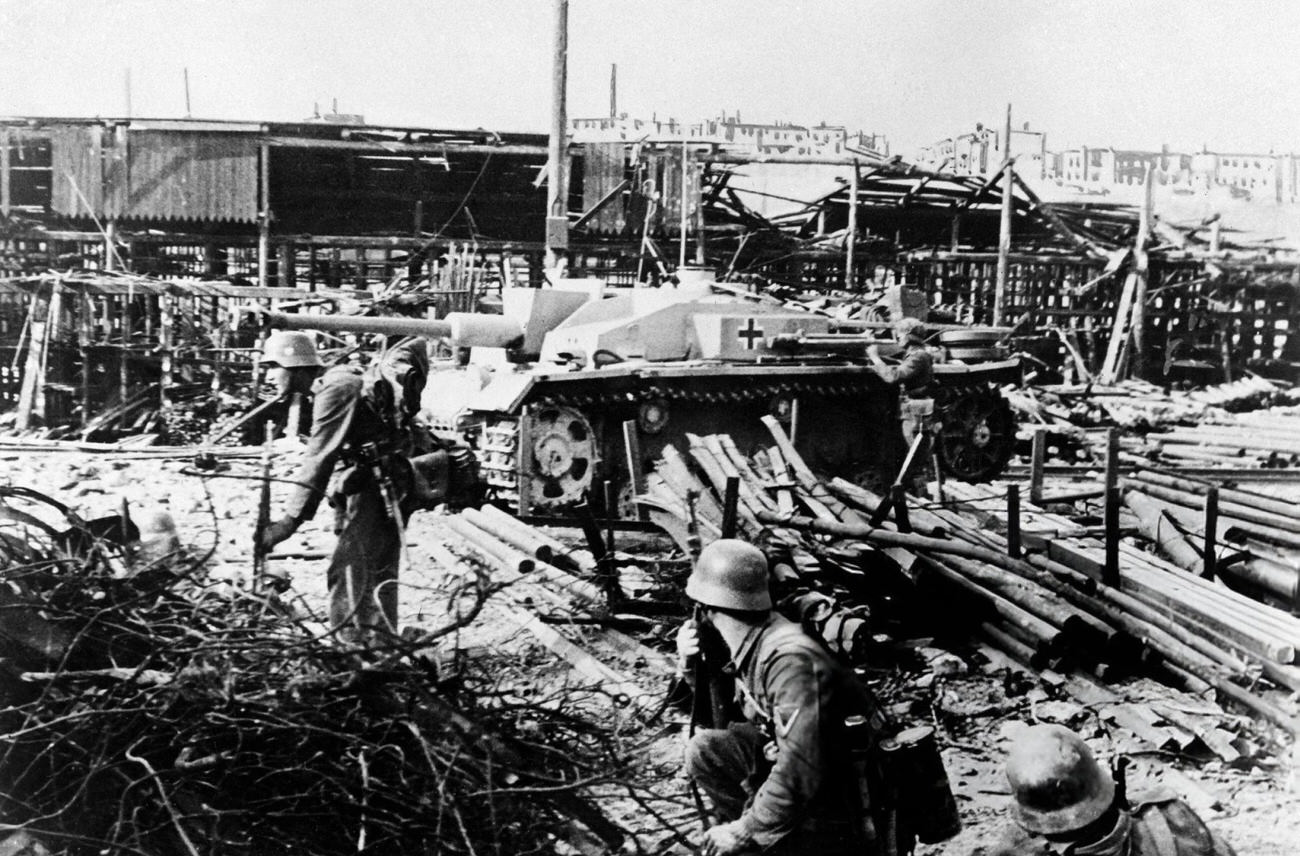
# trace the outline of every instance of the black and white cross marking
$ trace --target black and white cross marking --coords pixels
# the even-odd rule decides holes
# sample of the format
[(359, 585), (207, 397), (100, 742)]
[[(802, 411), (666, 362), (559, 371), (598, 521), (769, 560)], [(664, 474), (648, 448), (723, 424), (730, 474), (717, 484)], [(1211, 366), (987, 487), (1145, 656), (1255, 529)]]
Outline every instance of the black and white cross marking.
[(755, 319), (751, 317), (747, 319), (746, 326), (737, 332), (737, 337), (745, 342), (745, 350), (753, 350), (757, 348), (756, 341), (762, 339), (764, 335), (763, 330), (756, 328)]

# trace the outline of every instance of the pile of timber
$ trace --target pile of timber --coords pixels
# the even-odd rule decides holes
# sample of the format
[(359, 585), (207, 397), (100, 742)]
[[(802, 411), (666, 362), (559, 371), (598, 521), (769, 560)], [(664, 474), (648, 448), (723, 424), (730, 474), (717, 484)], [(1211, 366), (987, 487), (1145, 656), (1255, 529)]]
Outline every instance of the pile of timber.
[[(1294, 610), (1300, 601), (1300, 505), (1243, 489), (1223, 486), (1207, 480), (1185, 478), (1171, 473), (1139, 468), (1120, 482), (1126, 488), (1125, 503), (1140, 519), (1143, 532), (1169, 560), (1185, 570), (1222, 576), (1239, 588)], [(1212, 567), (1207, 569), (1206, 548), (1213, 554)]]
[(1290, 664), (1300, 637), (1300, 621), (1226, 590), (1131, 546), (1124, 550), (1120, 586), (1101, 585), (1093, 572), (1101, 542), (1080, 535), (1067, 520), (1056, 535), (1040, 539), (1040, 548), (1077, 540), (1071, 565), (1059, 560), (1066, 553), (1027, 549), (1016, 532), (999, 531), (943, 504), (909, 507), (897, 488), (888, 500), (842, 479), (821, 480), (806, 466), (774, 418), (764, 418), (775, 445), (746, 461), (724, 437), (691, 438), (691, 456), (702, 475), (682, 470), (683, 459), (673, 450), (648, 479), (647, 504), (660, 512), (696, 513), (700, 538), (706, 541), (720, 530), (729, 475), (735, 478), (737, 524), (748, 537), (794, 544), (818, 558), (831, 549), (877, 548), (910, 569), (918, 560), (922, 585), (932, 579), (979, 606), (983, 613), (982, 633), (1014, 658), (1039, 668), (1073, 669), (1102, 680), (1143, 667), (1187, 691), (1231, 701), (1294, 735), (1297, 720), (1262, 693), (1261, 676), (1279, 687), (1300, 691), (1300, 670)]
[(1193, 466), (1210, 466), (1288, 468), (1300, 464), (1300, 438), (1297, 434), (1300, 418), (1289, 410), (1277, 413), (1269, 411), (1228, 419), (1211, 419), (1197, 425), (1148, 435), (1145, 444), (1161, 458), (1176, 462), (1181, 461)]
[[(1190, 390), (1166, 390), (1145, 381), (1130, 379), (1107, 385), (1059, 385), (1004, 389), (1003, 394), (1017, 413), (1024, 433), (1046, 429), (1055, 434), (1085, 438), (1087, 429), (1116, 426), (1145, 432), (1172, 429), (1177, 433), (1210, 423), (1217, 426), (1235, 426), (1245, 414), (1276, 402), (1291, 394), (1272, 381), (1254, 375), (1233, 382)], [(1279, 421), (1285, 417), (1279, 415), (1271, 421)]]
[[(570, 549), (564, 542), (494, 506), (486, 505), (479, 509), (470, 508), (442, 519), (448, 529), (457, 536), (455, 545), (490, 569), (493, 582), (499, 585), (506, 601), (496, 608), (521, 629), (569, 663), (576, 672), (634, 715), (650, 715), (661, 701), (657, 688), (663, 675), (673, 672), (672, 659), (618, 630), (587, 619), (608, 618), (609, 595), (597, 581), (600, 571), (597, 561), (588, 551)], [(618, 659), (644, 669), (654, 680), (638, 682), (634, 674), (594, 654), (591, 649), (597, 645), (623, 653)], [(471, 573), (463, 558), (443, 543), (430, 545), (436, 560), (448, 570)], [(581, 627), (581, 633), (568, 631)]]

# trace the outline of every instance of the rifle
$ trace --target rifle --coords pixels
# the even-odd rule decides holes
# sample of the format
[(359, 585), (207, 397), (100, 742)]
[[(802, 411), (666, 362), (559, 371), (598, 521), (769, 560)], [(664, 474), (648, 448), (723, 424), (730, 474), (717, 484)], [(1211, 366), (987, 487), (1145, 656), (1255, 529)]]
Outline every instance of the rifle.
[(266, 558), (269, 551), (262, 546), (262, 534), (270, 523), (272, 448), (275, 429), (275, 421), (269, 420), (265, 423), (264, 440), (261, 457), (261, 479), (256, 524), (253, 535), (253, 559), (252, 588), (255, 593), (260, 591), (266, 569)]

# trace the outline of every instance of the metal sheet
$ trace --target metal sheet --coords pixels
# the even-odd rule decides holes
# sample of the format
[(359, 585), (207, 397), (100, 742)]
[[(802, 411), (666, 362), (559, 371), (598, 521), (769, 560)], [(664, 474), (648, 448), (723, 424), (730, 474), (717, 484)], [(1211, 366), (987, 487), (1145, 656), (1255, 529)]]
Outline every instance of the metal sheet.
[(220, 133), (200, 134), (165, 131), (145, 131), (130, 134), (129, 151), (129, 181), (125, 208), (116, 214), (124, 218), (256, 221), (258, 210), (258, 141), (251, 135)]
[[(589, 210), (603, 199), (607, 194), (624, 181), (625, 173), (625, 143), (594, 143), (586, 145), (583, 184), (583, 210)], [(622, 234), (628, 225), (622, 199), (613, 199), (587, 223), (588, 231), (606, 234)]]

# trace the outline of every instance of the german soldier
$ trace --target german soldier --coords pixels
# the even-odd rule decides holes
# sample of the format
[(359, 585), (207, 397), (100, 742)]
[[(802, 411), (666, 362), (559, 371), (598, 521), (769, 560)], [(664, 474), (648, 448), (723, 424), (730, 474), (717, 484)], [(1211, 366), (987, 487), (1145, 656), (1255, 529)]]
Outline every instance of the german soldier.
[(359, 642), (377, 631), (397, 632), (397, 578), (404, 530), (411, 509), (399, 503), (399, 480), (410, 475), (403, 466), (413, 450), (412, 422), (428, 375), (427, 343), (422, 338), (409, 338), (390, 348), (373, 368), (365, 371), (354, 365), (333, 366), (315, 381), (311, 434), (295, 478), (296, 483), (285, 517), (259, 532), (260, 544), (267, 550), (294, 534), (302, 523), (313, 517), (321, 499), (327, 495), (337, 510), (336, 527), (338, 541), (327, 572), (330, 624), (347, 641)]
[(1038, 725), (1029, 728), (1016, 739), (1006, 762), (1006, 772), (1015, 801), (1011, 809), (1016, 823), (990, 852), (990, 856), (1028, 856), (1042, 854), (1081, 856), (1235, 856), (1235, 850), (1209, 828), (1187, 805), (1169, 793), (1156, 793), (1130, 801), (1121, 794), (1113, 777), (1101, 769), (1086, 743), (1076, 733), (1059, 725)]
[(869, 712), (865, 688), (800, 626), (773, 612), (768, 586), (768, 564), (761, 550), (741, 540), (721, 539), (704, 548), (689, 578), (685, 592), (697, 604), (700, 620), (687, 621), (677, 634), (678, 659), (683, 669), (701, 651), (701, 633), (716, 633), (725, 643), (747, 721), (695, 732), (686, 749), (686, 773), (710, 798), (720, 823), (707, 830), (703, 851), (711, 856), (757, 852), (780, 854), (875, 854), (881, 852), (871, 822), (866, 790), (845, 743), (846, 717)]

